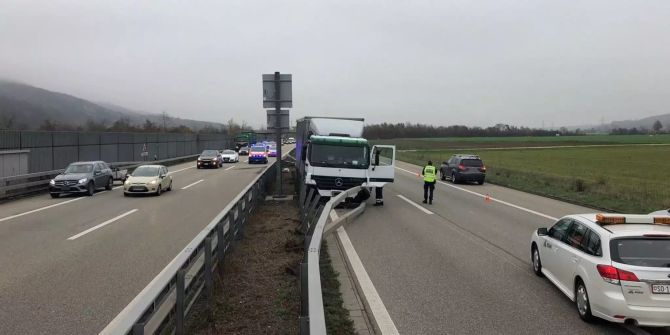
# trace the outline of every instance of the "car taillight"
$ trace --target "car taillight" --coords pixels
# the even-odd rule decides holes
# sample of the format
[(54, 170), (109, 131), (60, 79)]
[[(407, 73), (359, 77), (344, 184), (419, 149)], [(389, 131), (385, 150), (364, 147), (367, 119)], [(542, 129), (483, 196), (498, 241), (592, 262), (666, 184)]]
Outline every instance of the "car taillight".
[(597, 269), (603, 280), (612, 284), (619, 285), (621, 280), (635, 282), (639, 282), (639, 280), (635, 274), (626, 270), (622, 270), (610, 265), (597, 265)]
[(458, 170), (461, 171), (465, 171), (466, 169), (464, 165), (463, 164), (459, 164), (461, 165), (458, 165)]
[(487, 167), (483, 166), (479, 168), (479, 171), (482, 172), (486, 172), (486, 168)]

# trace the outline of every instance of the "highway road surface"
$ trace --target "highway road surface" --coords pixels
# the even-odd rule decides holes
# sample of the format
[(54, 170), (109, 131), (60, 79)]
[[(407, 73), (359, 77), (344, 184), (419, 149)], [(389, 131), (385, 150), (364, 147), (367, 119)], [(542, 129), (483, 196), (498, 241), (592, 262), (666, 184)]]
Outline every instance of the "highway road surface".
[[(556, 217), (574, 213), (594, 212), (589, 209), (492, 185), (458, 185), (454, 187), (447, 183), (437, 183), (433, 205), (423, 205), (423, 180), (416, 175), (422, 168), (398, 161), (395, 182), (384, 188), (385, 207), (368, 207), (363, 215), (346, 227), (346, 231), (363, 265), (397, 329), (400, 334), (564, 334), (670, 334), (670, 329), (642, 329), (601, 322), (591, 325), (581, 321), (571, 301), (545, 279), (533, 275), (530, 264), (530, 235), (537, 227), (549, 227)], [(486, 193), (493, 198), (486, 201)]]
[(0, 310), (0, 334), (97, 334), (247, 185), (264, 169), (266, 165), (248, 165), (243, 155), (241, 163), (225, 165), (219, 169), (195, 169), (195, 161), (168, 167), (174, 179), (173, 191), (164, 193), (160, 197), (150, 196), (124, 197), (120, 185), (111, 191), (99, 191), (93, 197), (75, 196), (52, 199), (46, 194), (10, 202), (0, 205)]

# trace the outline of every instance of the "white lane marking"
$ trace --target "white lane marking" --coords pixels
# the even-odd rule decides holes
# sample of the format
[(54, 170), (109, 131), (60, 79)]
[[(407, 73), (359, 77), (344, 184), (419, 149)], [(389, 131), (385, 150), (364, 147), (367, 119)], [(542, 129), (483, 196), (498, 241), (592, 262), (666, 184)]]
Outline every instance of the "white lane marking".
[(234, 168), (236, 166), (231, 166), (227, 168), (223, 171), (225, 171), (230, 170)]
[(399, 333), (384, 304), (373, 284), (347, 234), (343, 227), (338, 227), (337, 233), (346, 256), (357, 279), (362, 292), (372, 313), (372, 316), (376, 321), (382, 335), (394, 335)]
[(434, 213), (418, 204), (407, 198), (402, 195), (398, 194), (397, 196), (404, 200), (415, 207), (427, 214), (431, 215), (434, 214)]
[(334, 222), (338, 220), (339, 218), (339, 216), (333, 208), (329, 214), (330, 217), (332, 222)]
[[(504, 205), (524, 211), (535, 215), (540, 216), (553, 221), (557, 221), (557, 218), (540, 212), (536, 211), (517, 205), (498, 199), (488, 196), (490, 200)], [(486, 198), (487, 195), (479, 193), (460, 187), (441, 181), (437, 181), (446, 186), (463, 191), (482, 198)], [(411, 174), (416, 175), (414, 172), (398, 167), (395, 168)]]
[(37, 212), (55, 207), (84, 199), (83, 197), (78, 197), (80, 198), (77, 198), (61, 202), (47, 206), (28, 211), (3, 218), (0, 219), (0, 223), (1, 222), (13, 219), (19, 217)]
[(138, 211), (138, 209), (133, 209), (129, 211), (102, 223), (86, 230), (78, 234), (72, 236), (67, 239), (68, 240), (74, 240), (89, 233), (105, 226), (124, 217), (125, 217)]
[(122, 185), (120, 186), (113, 187), (113, 191), (114, 190), (124, 187)]
[(249, 162), (248, 161), (248, 159), (246, 159), (242, 162), (245, 163)]
[(199, 183), (204, 181), (204, 179), (200, 179), (202, 180), (199, 180), (195, 182), (185, 186), (180, 189), (184, 190), (190, 188), (190, 187), (195, 185)]
[(177, 173), (182, 171), (186, 171), (185, 170), (194, 168), (194, 166), (190, 166), (190, 167), (183, 168), (178, 170), (170, 171), (167, 173), (170, 174)]

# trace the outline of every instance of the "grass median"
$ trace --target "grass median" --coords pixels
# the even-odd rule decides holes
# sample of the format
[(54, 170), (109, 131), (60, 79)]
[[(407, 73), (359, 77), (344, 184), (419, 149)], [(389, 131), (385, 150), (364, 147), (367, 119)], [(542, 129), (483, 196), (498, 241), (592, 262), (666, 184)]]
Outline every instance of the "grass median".
[[(399, 151), (398, 159), (423, 166), (428, 159), (438, 164), (446, 160), (454, 153), (472, 153), (480, 155), (487, 167), (487, 180), (500, 185), (598, 208), (609, 209), (620, 212), (643, 213), (670, 207), (670, 146), (642, 146), (586, 147), (534, 149), (471, 149), (466, 151), (452, 149), (432, 150), (432, 140), (414, 140), (413, 151)], [(627, 139), (626, 136), (609, 136), (621, 142), (633, 142), (640, 139), (637, 135)], [(496, 146), (496, 142), (490, 141), (490, 145)]]

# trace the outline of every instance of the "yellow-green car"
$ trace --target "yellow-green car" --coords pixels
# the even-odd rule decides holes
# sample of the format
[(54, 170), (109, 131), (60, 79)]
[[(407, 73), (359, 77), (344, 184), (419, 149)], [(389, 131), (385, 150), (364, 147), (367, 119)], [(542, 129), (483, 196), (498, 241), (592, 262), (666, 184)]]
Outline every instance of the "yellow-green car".
[(143, 165), (138, 167), (133, 171), (132, 175), (128, 175), (128, 177), (124, 184), (124, 196), (128, 196), (132, 194), (152, 194), (160, 196), (163, 191), (172, 191), (172, 176), (168, 174), (167, 166), (159, 165)]

